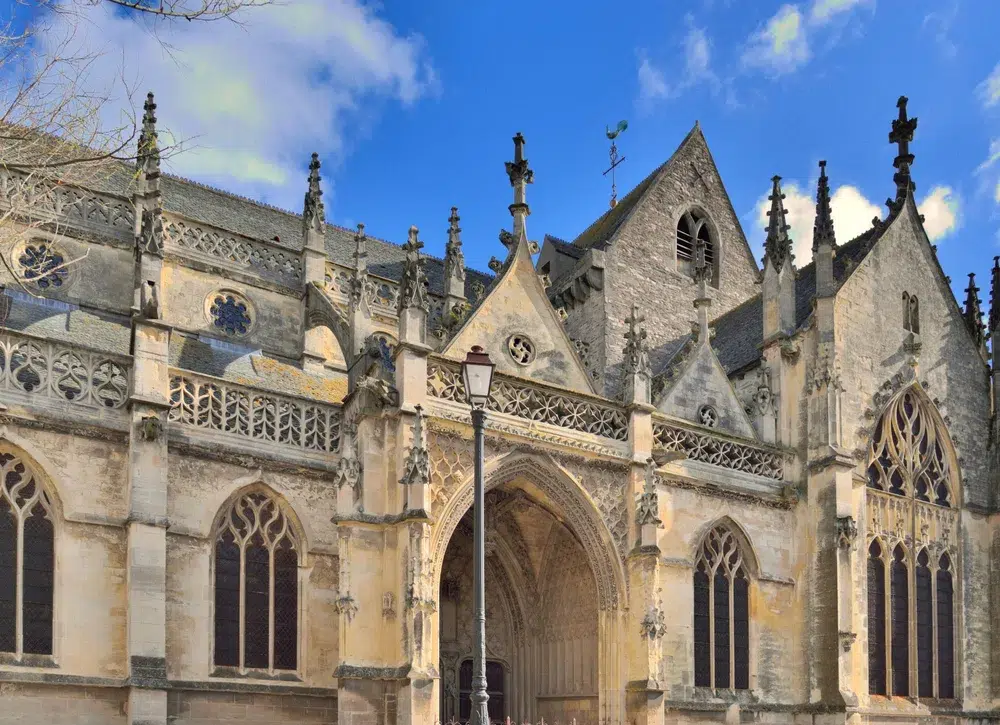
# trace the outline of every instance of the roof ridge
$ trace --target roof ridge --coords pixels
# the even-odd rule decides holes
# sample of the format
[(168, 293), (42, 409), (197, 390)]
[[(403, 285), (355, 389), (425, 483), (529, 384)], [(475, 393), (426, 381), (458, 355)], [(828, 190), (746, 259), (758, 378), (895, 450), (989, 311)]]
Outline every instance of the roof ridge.
[(280, 207), (210, 185), (178, 174), (170, 173), (164, 173), (162, 176), (179, 182), (188, 184), (208, 191), (252, 204), (256, 206), (281, 213), (298, 219), (302, 219), (302, 215)]

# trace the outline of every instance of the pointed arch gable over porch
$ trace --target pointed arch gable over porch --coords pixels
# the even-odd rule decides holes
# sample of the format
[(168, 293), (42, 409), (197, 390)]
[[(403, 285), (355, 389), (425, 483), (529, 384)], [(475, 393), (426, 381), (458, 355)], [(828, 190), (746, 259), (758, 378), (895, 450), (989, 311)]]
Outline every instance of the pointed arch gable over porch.
[[(558, 508), (566, 523), (579, 539), (586, 554), (597, 584), (600, 610), (623, 610), (627, 604), (627, 585), (624, 569), (612, 536), (595, 503), (572, 475), (547, 456), (520, 452), (513, 452), (487, 464), (483, 475), (486, 491), (523, 477), (527, 479), (547, 496)], [(459, 522), (473, 502), (473, 484), (470, 476), (444, 508), (432, 535), (434, 558), (433, 568), (435, 587), (440, 586), (443, 561), (448, 544)]]

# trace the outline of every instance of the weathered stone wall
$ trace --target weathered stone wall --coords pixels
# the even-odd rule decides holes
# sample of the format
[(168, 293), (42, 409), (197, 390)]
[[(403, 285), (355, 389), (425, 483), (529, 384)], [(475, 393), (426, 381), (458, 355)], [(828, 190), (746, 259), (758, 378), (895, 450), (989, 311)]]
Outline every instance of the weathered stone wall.
[(697, 318), (693, 303), (698, 291), (691, 277), (676, 270), (676, 225), (686, 211), (695, 209), (707, 216), (718, 257), (718, 286), (709, 286), (709, 296), (714, 300), (709, 315), (714, 318), (758, 293), (758, 270), (700, 130), (696, 130), (675, 155), (671, 162), (619, 230), (615, 241), (606, 252), (605, 280), (606, 354), (607, 375), (604, 392), (614, 395), (621, 386), (616, 366), (621, 362), (625, 320), (635, 303), (646, 318), (645, 326), (652, 350), (651, 361), (655, 373), (674, 352)]
[(221, 722), (250, 723), (257, 725), (334, 725), (338, 723), (336, 697), (320, 695), (276, 694), (240, 692), (210, 692), (175, 690), (168, 693), (168, 721), (174, 725), (216, 725)]
[(0, 683), (0, 725), (125, 725), (127, 721), (127, 692), (121, 688), (44, 684), (28, 684)]

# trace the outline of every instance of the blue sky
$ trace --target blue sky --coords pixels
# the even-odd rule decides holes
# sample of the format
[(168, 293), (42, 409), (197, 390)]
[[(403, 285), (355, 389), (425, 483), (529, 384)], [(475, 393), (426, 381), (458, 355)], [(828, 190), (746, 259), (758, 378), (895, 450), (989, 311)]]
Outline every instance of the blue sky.
[(895, 149), (886, 142), (898, 95), (906, 94), (919, 124), (912, 147), (917, 194), (945, 266), (962, 298), (968, 270), (978, 272), (985, 302), (992, 256), (1000, 253), (1000, 5), (992, 0), (805, 0), (796, 4), (733, 0), (634, 0), (624, 3), (553, 0), (521, 4), (456, 0), (390, 1), (377, 5), (355, 0), (286, 0), (281, 6), (251, 11), (242, 27), (188, 23), (155, 29), (174, 49), (168, 55), (147, 29), (98, 6), (84, 40), (107, 52), (95, 67), (93, 83), (110, 82), (124, 56), (129, 79), (157, 93), (160, 121), (188, 146), (169, 163), (175, 173), (299, 211), (310, 152), (322, 154), (328, 220), (349, 227), (363, 220), (370, 234), (400, 242), (411, 224), (419, 225), (428, 253), (442, 254), (450, 206), (459, 206), (468, 263), (480, 268), (502, 251), (496, 233), (509, 223), (510, 190), (504, 171), (514, 132), (523, 131), (536, 182), (529, 190), (529, 235), (539, 241), (546, 232), (571, 240), (608, 207), (606, 125), (630, 121), (618, 147), (627, 158), (617, 177), (621, 195), (666, 159), (699, 119), (748, 238), (757, 250), (763, 237), (761, 203), (774, 173), (784, 176), (793, 231), (799, 246), (808, 249), (818, 159), (827, 159), (840, 242), (861, 231), (891, 193)]

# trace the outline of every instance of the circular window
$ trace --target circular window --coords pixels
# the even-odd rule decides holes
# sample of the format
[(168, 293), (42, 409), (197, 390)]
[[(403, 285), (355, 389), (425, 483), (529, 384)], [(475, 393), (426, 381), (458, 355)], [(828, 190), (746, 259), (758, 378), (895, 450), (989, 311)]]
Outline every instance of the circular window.
[(716, 410), (713, 406), (705, 404), (699, 408), (698, 415), (698, 422), (704, 426), (713, 428), (717, 426), (719, 418)]
[(59, 289), (67, 283), (69, 275), (64, 256), (60, 250), (47, 240), (43, 239), (34, 239), (25, 244), (15, 256), (24, 280), (41, 290)]
[(253, 322), (250, 303), (247, 299), (238, 293), (227, 290), (221, 290), (209, 296), (208, 301), (208, 315), (214, 329), (231, 335), (242, 336), (247, 334), (251, 329)]
[(507, 342), (508, 351), (512, 359), (517, 363), (521, 365), (528, 365), (535, 359), (535, 348), (533, 342), (526, 335), (520, 334), (515, 334), (510, 337)]

